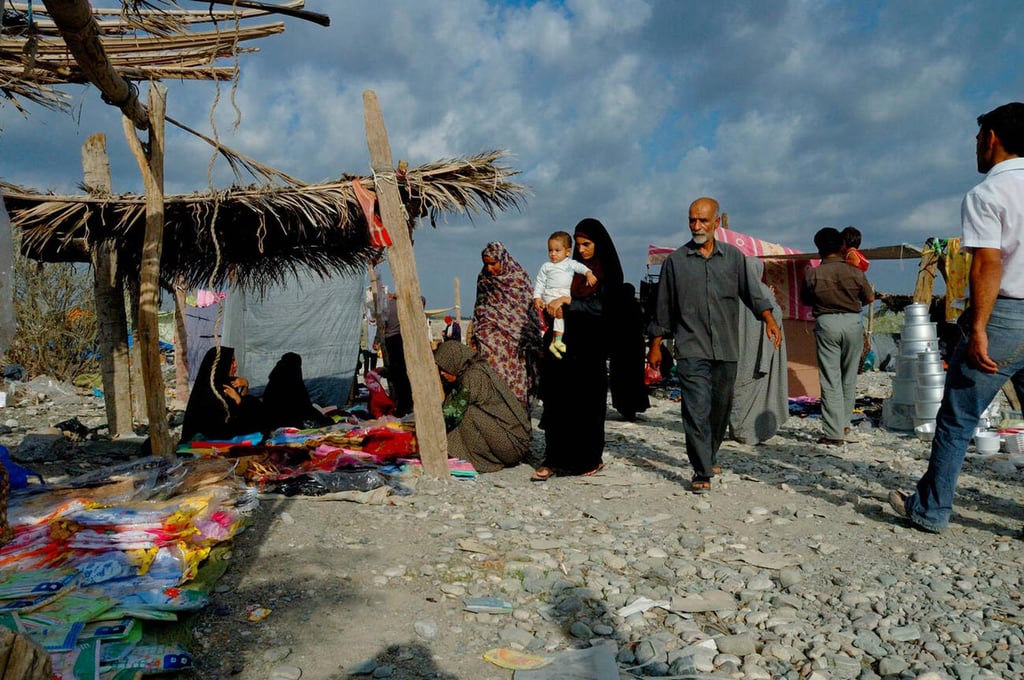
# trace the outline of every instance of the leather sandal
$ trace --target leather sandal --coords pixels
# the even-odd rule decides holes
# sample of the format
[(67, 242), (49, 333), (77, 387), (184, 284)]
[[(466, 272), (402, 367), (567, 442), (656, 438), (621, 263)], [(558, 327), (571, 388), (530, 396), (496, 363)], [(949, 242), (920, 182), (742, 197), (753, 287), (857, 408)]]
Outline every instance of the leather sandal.
[(604, 469), (605, 465), (603, 462), (598, 464), (595, 468), (587, 472), (582, 473), (582, 476), (592, 476)]
[(542, 482), (546, 481), (556, 474), (553, 469), (546, 466), (542, 466), (537, 468), (530, 478), (531, 481)]
[(711, 489), (711, 483), (710, 479), (701, 478), (695, 476), (691, 481), (691, 485), (690, 487), (692, 493), (699, 494), (707, 494)]

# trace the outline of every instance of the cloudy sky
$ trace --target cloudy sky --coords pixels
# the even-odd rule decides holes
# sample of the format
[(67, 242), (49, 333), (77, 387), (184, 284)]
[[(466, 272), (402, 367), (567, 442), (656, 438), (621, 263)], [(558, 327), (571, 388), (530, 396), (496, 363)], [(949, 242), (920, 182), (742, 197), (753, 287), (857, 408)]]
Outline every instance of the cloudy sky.
[[(647, 244), (677, 245), (684, 240), (687, 204), (702, 194), (718, 198), (734, 229), (803, 250), (813, 250), (812, 235), (823, 226), (856, 225), (868, 247), (959, 235), (959, 199), (979, 179), (974, 163), (975, 117), (1007, 101), (1024, 100), (1024, 5), (1017, 0), (785, 1), (568, 0), (564, 2), (453, 0), (308, 1), (306, 8), (331, 15), (330, 28), (286, 18), (286, 33), (258, 41), (259, 53), (243, 55), (238, 90), (223, 89), (216, 107), (214, 87), (206, 83), (169, 83), (168, 115), (209, 134), (212, 110), (222, 142), (307, 182), (369, 171), (362, 107), (363, 90), (377, 91), (395, 157), (415, 165), (496, 148), (507, 149), (530, 194), (523, 210), (471, 221), (458, 217), (418, 230), (414, 250), (428, 308), (452, 305), (454, 276), (460, 278), (463, 309), (471, 308), (482, 247), (501, 239), (532, 275), (544, 260), (546, 234), (592, 216), (603, 221), (615, 239), (628, 281), (643, 277)], [(38, 189), (72, 193), (80, 177), (80, 145), (93, 132), (106, 132), (116, 191), (142, 191), (138, 170), (126, 146), (118, 115), (89, 88), (74, 87), (75, 114), (70, 118), (32, 107), (26, 119), (8, 104), (0, 104), (0, 179)], [(177, 194), (207, 189), (210, 151), (169, 126), (166, 191)], [(910, 293), (917, 262), (875, 263), (868, 275), (883, 292)], [(217, 167), (212, 181), (220, 188), (231, 180), (226, 168)]]

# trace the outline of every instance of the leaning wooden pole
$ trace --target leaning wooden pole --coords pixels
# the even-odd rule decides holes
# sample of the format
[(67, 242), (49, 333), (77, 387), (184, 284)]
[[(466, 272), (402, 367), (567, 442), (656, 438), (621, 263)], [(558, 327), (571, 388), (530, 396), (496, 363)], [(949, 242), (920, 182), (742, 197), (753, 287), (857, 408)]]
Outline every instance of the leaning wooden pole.
[[(368, 348), (372, 350), (375, 349), (379, 350), (384, 365), (389, 365), (383, 333), (384, 325), (384, 321), (383, 300), (379, 299), (378, 295), (380, 286), (376, 274), (376, 261), (369, 264), (368, 268), (371, 296), (371, 311), (374, 321), (374, 338), (368, 337)], [(377, 348), (373, 346), (375, 339), (377, 342)]]
[(145, 130), (149, 125), (149, 118), (146, 110), (138, 100), (137, 90), (115, 70), (106, 53), (102, 44), (99, 27), (92, 13), (92, 9), (88, 0), (43, 0), (44, 6), (60, 32), (69, 51), (84, 74), (101, 92), (105, 102), (119, 108), (122, 112), (138, 129)]
[(454, 316), (455, 320), (461, 328), (461, 312), (460, 289), (460, 282), (458, 277), (454, 277), (454, 284), (455, 312)]
[(388, 248), (388, 259), (397, 290), (397, 306), (406, 362), (413, 396), (417, 440), (425, 474), (440, 479), (448, 479), (447, 442), (442, 410), (440, 378), (431, 350), (428, 336), (423, 330), (425, 316), (407, 217), (402, 203), (386, 129), (377, 96), (372, 90), (363, 93), (365, 123), (372, 170), (383, 222), (394, 244)]
[(181, 276), (174, 283), (174, 356), (175, 374), (174, 407), (182, 410), (186, 407), (189, 396), (189, 368), (187, 359), (188, 353), (188, 345), (186, 323), (187, 306), (186, 299), (186, 285)]
[[(91, 253), (94, 277), (94, 292), (98, 327), (97, 340), (99, 349), (103, 391), (109, 434), (111, 438), (134, 434), (130, 396), (129, 361), (124, 288), (117, 274), (117, 250), (108, 242), (101, 242), (92, 246)], [(112, 184), (104, 134), (98, 133), (89, 137), (81, 149), (85, 185), (90, 193), (112, 195)]]
[(169, 434), (159, 342), (158, 310), (160, 265), (164, 225), (164, 117), (166, 105), (166, 89), (161, 83), (151, 82), (149, 92), (149, 111), (150, 121), (148, 149), (144, 149), (128, 118), (123, 118), (126, 137), (140, 168), (146, 192), (146, 226), (140, 268), (138, 334), (152, 450), (153, 454), (170, 458), (175, 456)]

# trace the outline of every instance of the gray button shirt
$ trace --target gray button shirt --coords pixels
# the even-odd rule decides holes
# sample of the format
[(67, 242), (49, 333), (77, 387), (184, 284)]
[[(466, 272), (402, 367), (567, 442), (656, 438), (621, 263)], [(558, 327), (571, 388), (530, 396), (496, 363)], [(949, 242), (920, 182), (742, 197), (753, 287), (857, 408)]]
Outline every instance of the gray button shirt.
[(759, 319), (764, 311), (772, 308), (772, 301), (762, 294), (759, 282), (750, 280), (744, 254), (734, 246), (716, 241), (710, 258), (703, 257), (697, 245), (692, 240), (672, 253), (664, 262), (661, 268), (653, 334), (673, 337), (676, 358), (703, 359), (736, 362), (739, 355), (738, 314), (741, 301)]

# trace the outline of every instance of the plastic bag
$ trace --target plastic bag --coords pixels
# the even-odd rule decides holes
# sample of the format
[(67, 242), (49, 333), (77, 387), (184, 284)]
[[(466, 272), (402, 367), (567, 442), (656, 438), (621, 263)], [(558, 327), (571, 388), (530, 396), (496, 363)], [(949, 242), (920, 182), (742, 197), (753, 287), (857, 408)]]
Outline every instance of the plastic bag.
[(655, 384), (660, 383), (662, 380), (661, 372), (646, 363), (645, 367), (644, 378), (645, 384), (649, 386)]
[(375, 469), (356, 469), (354, 470), (337, 470), (333, 472), (315, 472), (301, 475), (267, 484), (267, 490), (289, 496), (299, 495), (314, 496), (319, 496), (334, 492), (351, 490), (368, 491), (385, 485), (387, 480)]

